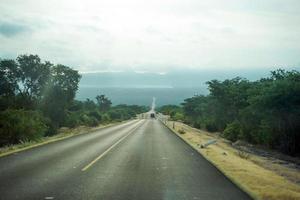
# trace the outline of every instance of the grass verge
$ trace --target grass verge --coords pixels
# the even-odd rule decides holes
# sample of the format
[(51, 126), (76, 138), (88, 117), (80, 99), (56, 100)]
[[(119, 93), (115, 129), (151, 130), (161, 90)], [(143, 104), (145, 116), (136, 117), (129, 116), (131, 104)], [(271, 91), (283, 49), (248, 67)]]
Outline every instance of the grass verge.
[(100, 125), (96, 127), (91, 127), (81, 126), (74, 128), (60, 128), (59, 133), (53, 136), (48, 137), (44, 137), (39, 140), (33, 141), (28, 141), (22, 142), (19, 144), (12, 145), (6, 146), (0, 148), (0, 157), (1, 157), (16, 153), (33, 148), (37, 147), (54, 142), (61, 140), (66, 139), (73, 136), (83, 134), (94, 132), (104, 128), (116, 125), (122, 123), (127, 122), (125, 121), (121, 122), (110, 123), (104, 125)]
[[(274, 163), (268, 159), (257, 155), (251, 154), (245, 156), (241, 156), (241, 152), (233, 147), (228, 141), (215, 134), (193, 128), (177, 121), (175, 124), (175, 129), (173, 129), (173, 122), (169, 122), (166, 126), (170, 129), (202, 155), (215, 166), (233, 182), (239, 187), (250, 195), (253, 199), (276, 200), (293, 200), (300, 199), (300, 174), (299, 169), (293, 169), (283, 166)], [(201, 149), (199, 146), (213, 139), (217, 139), (217, 143)], [(184, 130), (186, 134), (180, 134), (177, 130)]]

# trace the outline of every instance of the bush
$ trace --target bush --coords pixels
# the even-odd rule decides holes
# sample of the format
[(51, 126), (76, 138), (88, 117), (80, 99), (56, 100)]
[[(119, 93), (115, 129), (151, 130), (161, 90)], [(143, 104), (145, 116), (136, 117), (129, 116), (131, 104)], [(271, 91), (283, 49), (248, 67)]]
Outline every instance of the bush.
[(228, 139), (234, 142), (238, 139), (239, 139), (239, 138), (241, 134), (241, 127), (239, 122), (235, 121), (235, 122), (228, 124), (225, 129), (223, 133), (223, 136)]
[(180, 121), (178, 120), (182, 121), (184, 118), (184, 117), (183, 113), (181, 113), (177, 112), (174, 116), (173, 119), (176, 121)]
[(97, 126), (99, 123), (99, 121), (94, 117), (89, 116), (86, 114), (84, 114), (80, 116), (80, 119), (82, 123), (82, 125), (90, 126), (94, 127), (92, 126)]
[(95, 127), (99, 125), (99, 121), (94, 117), (89, 117), (89, 121), (85, 124), (92, 127)]
[(45, 131), (45, 136), (52, 136), (56, 134), (57, 134), (58, 131), (57, 131), (59, 127), (58, 128), (57, 124), (52, 122), (51, 119), (47, 118), (45, 118), (44, 122), (47, 128), (46, 133)]
[(121, 112), (120, 112), (113, 110), (111, 111), (108, 112), (108, 113), (111, 120), (113, 120), (117, 121), (121, 119), (122, 119), (122, 117)]
[(88, 115), (95, 118), (99, 121), (101, 121), (102, 117), (100, 113), (100, 112), (95, 110), (95, 111), (88, 112), (90, 113)]
[(181, 129), (179, 129), (178, 132), (180, 134), (185, 134), (186, 133), (185, 130)]
[(102, 116), (102, 121), (106, 123), (110, 122), (111, 120), (110, 116), (106, 113)]
[(216, 132), (218, 129), (216, 123), (210, 120), (206, 120), (204, 126), (206, 130), (212, 132)]
[(202, 128), (201, 125), (202, 124), (198, 121), (196, 121), (191, 125), (195, 128), (199, 128), (198, 129)]
[(27, 141), (37, 140), (44, 136), (48, 128), (45, 124), (45, 119), (41, 115), (41, 114), (36, 111), (14, 110), (8, 109), (0, 113), (0, 147), (9, 144), (14, 144), (22, 142)]
[(259, 126), (260, 128), (255, 135), (253, 133), (253, 137), (255, 141), (255, 143), (260, 144), (264, 144), (262, 145), (269, 146), (269, 148), (272, 144), (272, 141), (278, 138), (275, 137), (277, 136), (275, 131), (273, 130), (272, 129), (270, 123), (271, 125), (271, 123), (265, 120), (262, 120), (260, 126)]
[(64, 122), (64, 126), (71, 128), (73, 128), (79, 125), (77, 124), (80, 124), (80, 114), (76, 112), (74, 113), (68, 114)]

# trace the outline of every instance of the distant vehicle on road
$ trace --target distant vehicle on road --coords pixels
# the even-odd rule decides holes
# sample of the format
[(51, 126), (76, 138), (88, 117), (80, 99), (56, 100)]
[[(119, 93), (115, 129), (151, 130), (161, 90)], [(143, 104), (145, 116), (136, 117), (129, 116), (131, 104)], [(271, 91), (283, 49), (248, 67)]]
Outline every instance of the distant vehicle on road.
[(151, 113), (150, 116), (150, 118), (155, 118), (155, 113)]

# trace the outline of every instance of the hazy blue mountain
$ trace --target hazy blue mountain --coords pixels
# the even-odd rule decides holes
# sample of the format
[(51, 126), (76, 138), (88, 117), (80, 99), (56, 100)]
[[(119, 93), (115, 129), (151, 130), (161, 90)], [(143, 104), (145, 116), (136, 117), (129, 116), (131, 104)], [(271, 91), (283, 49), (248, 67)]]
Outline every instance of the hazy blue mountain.
[(225, 69), (220, 71), (212, 70), (198, 70), (174, 71), (163, 74), (153, 73), (138, 73), (130, 71), (122, 72), (112, 72), (94, 73), (90, 73), (82, 74), (82, 78), (80, 82), (81, 86), (90, 87), (140, 87), (188, 87), (202, 87), (205, 82), (209, 80), (216, 79), (222, 80), (228, 78), (233, 78), (239, 76), (247, 78), (251, 80), (259, 79), (268, 75), (270, 70), (266, 69), (246, 70), (229, 70)]
[(271, 68), (267, 69), (263, 69), (233, 70), (232, 69), (212, 70), (187, 70), (183, 71), (176, 70), (164, 74), (152, 73), (138, 73), (130, 71), (122, 72), (84, 73), (82, 77), (77, 95), (77, 99), (83, 100), (87, 98), (94, 99), (97, 94), (104, 94), (110, 98), (114, 104), (120, 104), (122, 103), (127, 104), (150, 105), (153, 97), (157, 97), (157, 105), (174, 104), (179, 104), (186, 98), (199, 94), (208, 94), (206, 83), (204, 82), (214, 79), (222, 80), (239, 76), (252, 80), (256, 80), (269, 75), (271, 70), (276, 70)]

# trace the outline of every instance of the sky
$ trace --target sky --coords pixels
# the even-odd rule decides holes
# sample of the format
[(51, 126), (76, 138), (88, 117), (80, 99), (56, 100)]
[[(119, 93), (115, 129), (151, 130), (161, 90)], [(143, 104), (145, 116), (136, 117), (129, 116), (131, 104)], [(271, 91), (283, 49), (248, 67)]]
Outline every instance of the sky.
[(21, 54), (38, 54), (42, 59), (70, 66), (82, 72), (101, 72), (106, 71), (117, 72), (127, 70), (138, 72), (152, 72), (163, 74), (173, 70), (196, 69), (209, 70), (264, 68), (277, 67), (288, 68), (300, 65), (300, 0), (174, 0), (50, 0), (0, 0), (0, 58), (15, 58)]

